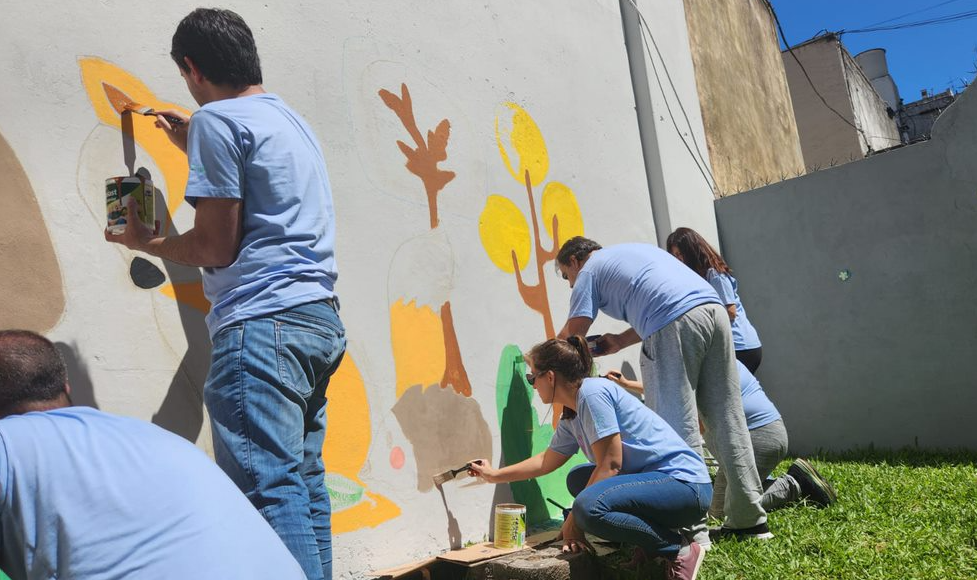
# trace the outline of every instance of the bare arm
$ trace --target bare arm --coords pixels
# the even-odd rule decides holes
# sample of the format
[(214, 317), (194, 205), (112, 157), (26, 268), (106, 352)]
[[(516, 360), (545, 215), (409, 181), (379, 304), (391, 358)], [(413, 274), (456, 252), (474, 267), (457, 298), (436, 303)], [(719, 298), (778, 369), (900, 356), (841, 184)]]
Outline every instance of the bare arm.
[[(144, 252), (177, 263), (199, 267), (226, 267), (236, 259), (242, 235), (242, 204), (240, 200), (234, 199), (201, 198), (197, 201), (194, 227), (182, 234), (165, 237), (153, 236), (152, 231), (138, 220), (130, 220), (123, 235), (115, 235), (105, 231), (105, 239), (111, 242), (123, 244), (131, 249)], [(131, 200), (128, 207), (129, 215), (135, 215), (135, 202)]]
[(593, 323), (593, 319), (585, 317), (574, 317), (569, 319), (568, 319), (564, 326), (558, 334), (557, 338), (565, 339), (573, 335), (577, 335), (586, 336), (587, 332)]
[(620, 433), (616, 433), (605, 437), (595, 442), (591, 445), (596, 461), (596, 466), (587, 485), (588, 487), (593, 484), (618, 474), (623, 466), (623, 448)]
[(605, 377), (612, 381), (621, 387), (639, 396), (639, 397), (643, 396), (643, 386), (641, 382), (628, 379), (617, 369), (607, 371)]
[(726, 310), (730, 320), (730, 322), (734, 321), (736, 317), (736, 304), (730, 304), (726, 306)]
[(503, 483), (531, 479), (550, 473), (563, 465), (568, 461), (569, 457), (556, 452), (548, 448), (545, 451), (516, 464), (497, 469), (493, 468), (488, 460), (482, 459), (471, 460), (470, 474), (484, 478), (488, 483)]
[(642, 340), (639, 334), (632, 327), (627, 330), (618, 334), (614, 334), (610, 333), (602, 335), (598, 341), (598, 345), (600, 349), (599, 355), (606, 355), (613, 354), (630, 346), (641, 342)]

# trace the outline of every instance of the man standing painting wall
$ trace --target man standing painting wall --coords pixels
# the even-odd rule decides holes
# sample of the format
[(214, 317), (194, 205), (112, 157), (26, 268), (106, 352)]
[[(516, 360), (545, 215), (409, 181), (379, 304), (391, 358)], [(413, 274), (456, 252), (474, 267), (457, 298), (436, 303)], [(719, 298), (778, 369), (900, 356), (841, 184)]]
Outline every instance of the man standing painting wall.
[[(188, 157), (190, 171), (185, 196), (196, 211), (193, 228), (178, 236), (156, 237), (134, 219), (119, 237), (106, 232), (106, 239), (175, 262), (204, 268), (204, 291), (212, 306), (207, 322), (213, 344), (211, 366), (203, 396), (213, 424), (215, 459), (277, 532), (311, 580), (331, 579), (330, 507), (321, 455), (325, 429), (326, 388), (345, 351), (345, 330), (339, 318), (334, 286), (337, 276), (334, 248), (335, 224), (330, 186), (321, 149), (309, 125), (277, 96), (263, 91), (259, 58), (252, 33), (241, 17), (228, 10), (197, 9), (182, 20), (173, 37), (171, 54), (200, 109), (190, 119), (175, 111), (161, 111), (156, 123)], [(170, 123), (162, 114), (180, 118), (182, 123)]]

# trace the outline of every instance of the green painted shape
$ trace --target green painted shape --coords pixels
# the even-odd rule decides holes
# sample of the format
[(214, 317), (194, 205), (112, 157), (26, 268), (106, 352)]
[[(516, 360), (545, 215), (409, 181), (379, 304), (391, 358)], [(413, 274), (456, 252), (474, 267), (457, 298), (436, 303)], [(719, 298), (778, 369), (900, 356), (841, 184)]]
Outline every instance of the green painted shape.
[[(503, 349), (500, 359), (496, 388), (497, 411), (500, 423), (503, 457), (506, 464), (511, 465), (544, 451), (549, 446), (554, 430), (548, 419), (545, 424), (541, 424), (537, 413), (531, 402), (535, 390), (525, 381), (526, 367), (521, 350), (516, 345), (508, 345)], [(527, 521), (530, 526), (563, 517), (560, 510), (545, 500), (549, 498), (563, 506), (569, 507), (573, 500), (566, 487), (566, 476), (574, 466), (588, 462), (579, 451), (563, 466), (554, 472), (536, 479), (510, 483), (514, 501), (527, 506)]]
[(1, 569), (0, 571), (0, 580), (11, 580), (8, 575), (6, 575)]
[(351, 507), (359, 502), (362, 498), (364, 491), (362, 486), (348, 478), (340, 474), (334, 473), (325, 473), (325, 481), (330, 498), (331, 508), (334, 513)]

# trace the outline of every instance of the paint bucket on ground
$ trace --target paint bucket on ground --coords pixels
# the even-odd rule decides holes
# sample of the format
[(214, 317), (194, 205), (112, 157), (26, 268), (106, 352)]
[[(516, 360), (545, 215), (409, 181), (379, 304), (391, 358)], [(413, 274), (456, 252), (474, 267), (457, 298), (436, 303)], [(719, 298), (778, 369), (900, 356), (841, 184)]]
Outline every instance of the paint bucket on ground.
[(494, 546), (499, 549), (520, 548), (525, 546), (526, 526), (526, 506), (519, 504), (498, 504), (495, 509), (494, 532)]
[(109, 232), (115, 234), (123, 234), (129, 220), (127, 204), (130, 198), (135, 198), (138, 210), (138, 219), (157, 234), (158, 229), (155, 219), (154, 196), (154, 188), (151, 180), (141, 175), (120, 177), (112, 177), (105, 180), (107, 228)]

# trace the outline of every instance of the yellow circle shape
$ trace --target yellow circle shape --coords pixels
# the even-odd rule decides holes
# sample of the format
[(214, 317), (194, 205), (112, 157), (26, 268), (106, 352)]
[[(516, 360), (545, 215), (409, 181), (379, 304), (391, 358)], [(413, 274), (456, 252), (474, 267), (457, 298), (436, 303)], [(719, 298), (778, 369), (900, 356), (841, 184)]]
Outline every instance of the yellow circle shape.
[[(515, 103), (507, 102), (503, 105), (508, 108), (496, 117), (496, 138), (501, 156), (509, 172), (518, 183), (525, 184), (525, 172), (529, 171), (531, 185), (538, 185), (544, 181), (548, 171), (548, 156), (545, 141), (539, 128), (528, 112)], [(514, 167), (513, 156), (518, 162), (518, 167)]]
[(489, 195), (479, 221), (479, 233), (482, 244), (492, 262), (500, 269), (509, 273), (515, 273), (511, 252), (515, 251), (519, 270), (523, 269), (529, 261), (531, 245), (531, 240), (528, 223), (519, 208), (507, 198), (497, 195)]
[(558, 224), (557, 228), (558, 232), (557, 248), (572, 237), (584, 235), (584, 229), (583, 218), (574, 193), (568, 186), (558, 182), (549, 182), (545, 187), (542, 197), (541, 218), (549, 237), (553, 238), (553, 217), (556, 216)]

